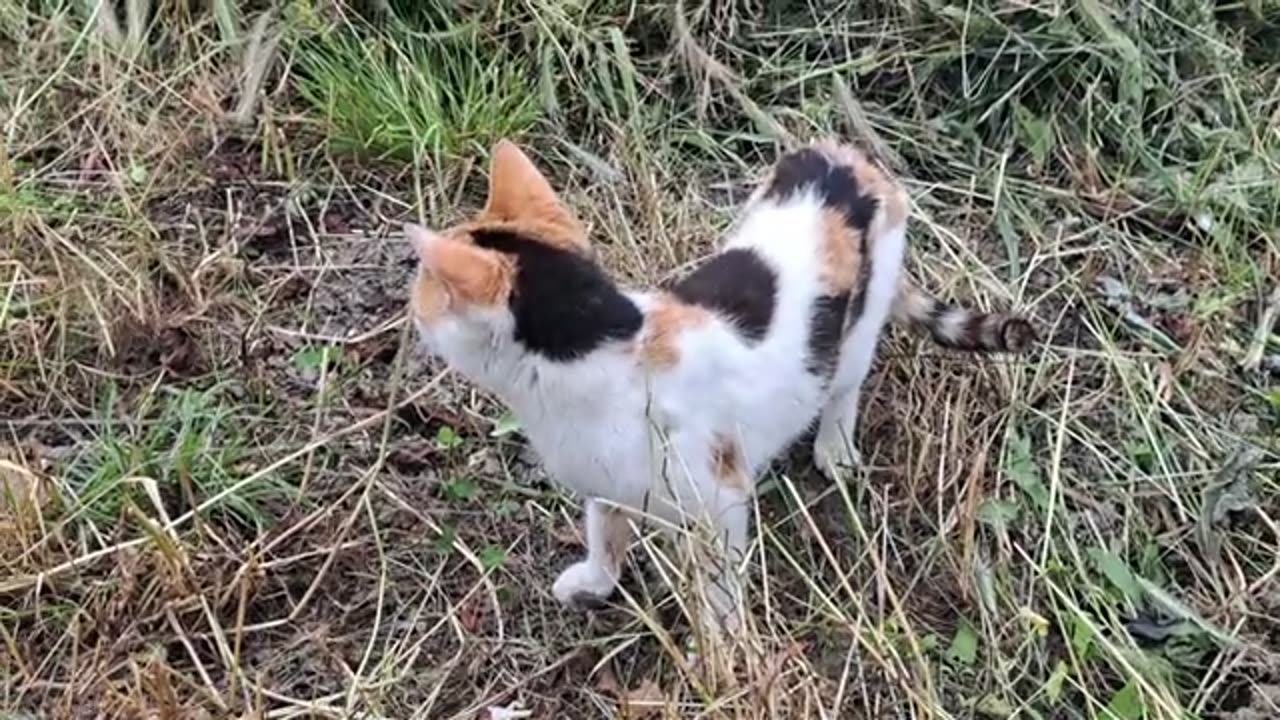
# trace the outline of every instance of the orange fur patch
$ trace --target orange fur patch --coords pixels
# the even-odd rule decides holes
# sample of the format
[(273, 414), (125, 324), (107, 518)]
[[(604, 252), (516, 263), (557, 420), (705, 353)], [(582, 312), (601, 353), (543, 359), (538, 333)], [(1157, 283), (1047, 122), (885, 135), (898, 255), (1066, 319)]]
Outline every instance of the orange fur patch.
[(705, 325), (710, 319), (710, 314), (703, 308), (693, 305), (683, 303), (669, 295), (658, 298), (646, 319), (645, 328), (639, 347), (640, 361), (646, 366), (655, 370), (668, 370), (680, 362), (679, 338), (685, 330)]
[(432, 252), (431, 271), (444, 285), (452, 297), (469, 304), (484, 306), (495, 306), (506, 302), (513, 288), (515, 277), (515, 263), (513, 259), (497, 252), (479, 248), (466, 242), (452, 238), (434, 245)]
[(906, 194), (888, 172), (870, 159), (859, 149), (850, 145), (828, 140), (815, 143), (814, 147), (836, 163), (851, 168), (858, 186), (863, 193), (876, 197), (880, 204), (879, 214), (883, 219), (883, 226), (893, 227), (905, 223), (909, 210), (909, 203)]
[(743, 492), (748, 491), (746, 475), (742, 453), (736, 441), (730, 435), (718, 433), (712, 446), (712, 469), (717, 482), (723, 487)]
[(821, 280), (829, 294), (836, 295), (854, 290), (863, 261), (861, 247), (861, 231), (849, 225), (843, 214), (835, 209), (826, 209), (823, 214), (823, 230)]

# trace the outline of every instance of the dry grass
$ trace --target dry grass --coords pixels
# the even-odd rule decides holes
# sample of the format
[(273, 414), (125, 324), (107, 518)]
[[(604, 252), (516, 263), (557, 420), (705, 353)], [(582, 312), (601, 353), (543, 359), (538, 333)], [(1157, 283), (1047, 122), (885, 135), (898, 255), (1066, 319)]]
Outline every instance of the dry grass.
[[(316, 110), (298, 90), (316, 33), (371, 33), (388, 21), (327, 2), (289, 3), (271, 18), (219, 1), (207, 12), (181, 3), (0, 2), (0, 665), (0, 715), (67, 717), (587, 717), (1270, 718), (1280, 713), (1280, 350), (1274, 325), (1280, 261), (1280, 27), (1271, 5), (1125, 4), (886, 2), (767, 10), (756, 3), (481, 3), (464, 26), (485, 28), (484, 42), (529, 61), (542, 120), (525, 138), (590, 225), (607, 264), (632, 283), (675, 274), (710, 249), (778, 144), (833, 131), (860, 139), (905, 176), (915, 201), (912, 268), (930, 288), (983, 305), (1028, 308), (1050, 340), (1027, 360), (973, 362), (895, 332), (874, 373), (860, 437), (871, 469), (842, 487), (821, 482), (800, 450), (763, 481), (751, 568), (751, 625), (738, 647), (706, 647), (695, 666), (684, 606), (698, 589), (671, 546), (648, 538), (633, 552), (624, 592), (608, 610), (584, 616), (559, 609), (548, 592), (555, 573), (579, 551), (575, 507), (532, 466), (501, 407), (415, 354), (402, 317), (411, 258), (387, 232), (413, 216), (442, 225), (472, 210), (482, 184), (469, 134), (446, 152), (410, 152), (418, 161), (382, 162), (461, 116), (501, 129), (506, 118), (485, 118), (481, 78), (441, 118), (407, 119), (392, 148), (364, 135), (367, 153), (346, 154), (336, 117), (377, 129), (388, 108)], [(405, 21), (425, 37), (465, 24), (441, 5)]]

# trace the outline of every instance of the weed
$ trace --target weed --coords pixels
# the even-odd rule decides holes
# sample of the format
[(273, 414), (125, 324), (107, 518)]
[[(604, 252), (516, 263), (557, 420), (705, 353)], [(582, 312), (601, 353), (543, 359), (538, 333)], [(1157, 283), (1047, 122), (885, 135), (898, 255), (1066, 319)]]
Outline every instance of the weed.
[(367, 28), (360, 34), (350, 30), (332, 30), (298, 40), (295, 50), (299, 73), (298, 89), (316, 115), (329, 129), (329, 138), (338, 149), (355, 150), (381, 158), (413, 160), (429, 156), (457, 157), (483, 151), (500, 137), (517, 137), (531, 129), (540, 116), (536, 97), (529, 89), (530, 70), (526, 62), (486, 40), (478, 28), (463, 26), (454, 31), (423, 37), (397, 23), (378, 29)]
[[(71, 518), (83, 514), (92, 524), (111, 526), (129, 506), (149, 516), (158, 511), (174, 516), (179, 508), (192, 507), (234, 485), (245, 473), (246, 465), (251, 456), (253, 421), (223, 397), (221, 387), (204, 390), (163, 390), (144, 404), (131, 422), (114, 416), (117, 393), (108, 390), (100, 403), (101, 425), (96, 437), (65, 468), (65, 477), (76, 503)], [(271, 524), (272, 517), (264, 511), (263, 503), (284, 497), (290, 488), (282, 479), (273, 476), (222, 499), (215, 508), (259, 529)], [(168, 508), (155, 508), (142, 489), (142, 482), (154, 479)]]

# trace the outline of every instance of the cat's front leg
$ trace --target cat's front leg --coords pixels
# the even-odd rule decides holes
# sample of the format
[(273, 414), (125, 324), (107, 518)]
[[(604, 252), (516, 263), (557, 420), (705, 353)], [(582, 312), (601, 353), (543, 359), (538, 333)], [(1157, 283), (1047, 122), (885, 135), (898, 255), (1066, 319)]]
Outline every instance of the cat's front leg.
[(707, 585), (701, 609), (703, 630), (714, 634), (723, 631), (731, 635), (735, 634), (741, 626), (745, 603), (741, 576), (750, 541), (751, 502), (745, 494), (722, 491), (712, 504), (713, 525), (716, 534), (711, 548), (706, 548), (703, 554), (707, 578)]
[(625, 512), (595, 499), (587, 499), (584, 510), (584, 525), (587, 548), (587, 557), (565, 569), (556, 580), (552, 589), (554, 596), (565, 605), (576, 608), (594, 608), (602, 606), (615, 589), (620, 575), (622, 562), (632, 535), (630, 523)]
[(813, 461), (819, 471), (830, 480), (837, 480), (843, 472), (854, 471), (863, 465), (861, 454), (856, 445), (855, 432), (858, 416), (859, 390), (855, 387), (852, 391), (840, 393), (831, 399), (822, 414), (813, 446)]

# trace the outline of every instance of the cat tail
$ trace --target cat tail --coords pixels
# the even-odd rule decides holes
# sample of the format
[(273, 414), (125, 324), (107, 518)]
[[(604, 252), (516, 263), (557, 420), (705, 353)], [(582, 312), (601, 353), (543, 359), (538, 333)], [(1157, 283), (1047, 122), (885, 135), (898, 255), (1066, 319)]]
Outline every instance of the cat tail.
[(1038, 338), (1035, 329), (1025, 318), (1001, 313), (984, 313), (959, 305), (945, 303), (918, 286), (914, 281), (904, 275), (900, 279), (891, 310), (894, 320), (918, 331), (926, 332), (938, 345), (946, 348), (971, 352), (1007, 352), (1020, 353), (1028, 349)]

